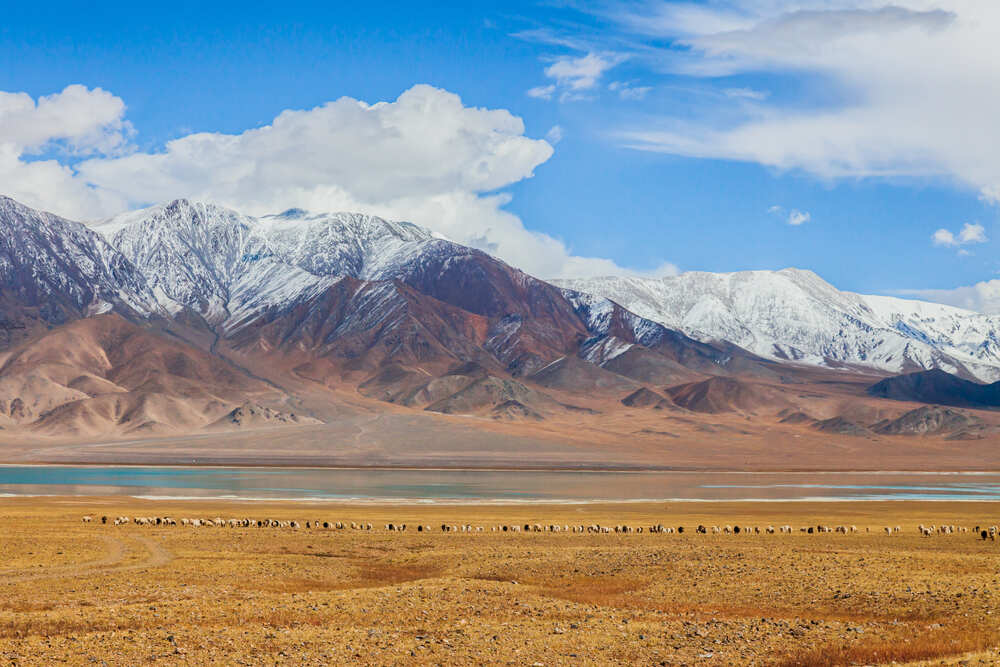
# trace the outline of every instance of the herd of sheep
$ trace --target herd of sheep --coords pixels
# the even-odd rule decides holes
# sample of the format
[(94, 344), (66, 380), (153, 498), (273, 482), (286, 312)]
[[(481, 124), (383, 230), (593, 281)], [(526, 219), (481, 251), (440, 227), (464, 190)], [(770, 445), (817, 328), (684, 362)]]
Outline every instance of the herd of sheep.
[[(370, 531), (375, 530), (373, 523), (313, 520), (303, 522), (292, 520), (237, 518), (175, 518), (156, 516), (151, 517), (101, 516), (99, 520), (90, 514), (81, 519), (86, 523), (98, 521), (102, 524), (156, 526), (222, 527), (237, 528), (241, 527), (340, 530), (355, 530)], [(534, 523), (521, 525), (511, 524), (499, 524), (488, 527), (490, 532), (526, 533), (549, 532), (617, 534), (649, 533), (658, 534), (684, 533), (684, 526), (671, 527), (658, 524), (650, 526), (612, 525), (567, 525)], [(694, 531), (698, 534), (730, 535), (791, 534), (797, 531), (790, 525), (746, 526), (733, 525), (715, 526), (699, 525)], [(835, 525), (799, 526), (798, 532), (807, 534), (828, 533), (850, 534), (860, 532), (856, 525)], [(921, 525), (917, 528), (920, 535), (926, 536), (970, 533), (970, 528), (953, 525)], [(486, 531), (485, 526), (465, 524), (441, 524), (440, 532), (482, 533)], [(997, 541), (998, 525), (986, 527), (977, 526), (972, 530), (975, 537)], [(387, 523), (384, 527), (387, 532), (405, 532), (409, 527), (404, 523)], [(879, 531), (891, 536), (902, 532), (901, 526), (886, 526)], [(432, 532), (432, 526), (419, 524), (409, 529), (418, 532)], [(863, 532), (872, 533), (871, 528), (865, 528)]]

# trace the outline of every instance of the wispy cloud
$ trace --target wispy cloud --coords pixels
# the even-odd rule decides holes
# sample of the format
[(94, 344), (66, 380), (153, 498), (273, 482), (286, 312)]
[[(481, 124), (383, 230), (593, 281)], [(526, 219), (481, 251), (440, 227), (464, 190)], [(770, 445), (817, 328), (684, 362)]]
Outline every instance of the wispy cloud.
[[(679, 0), (606, 0), (572, 6), (589, 16), (590, 21), (565, 22), (546, 29), (549, 43), (560, 41), (596, 53), (607, 51), (629, 55), (630, 73), (645, 70), (644, 84), (670, 89), (685, 86), (715, 88), (718, 94), (676, 105), (677, 112), (646, 113), (611, 132), (627, 147), (690, 157), (751, 162), (783, 170), (801, 170), (825, 181), (843, 178), (938, 179), (980, 192), (984, 201), (1000, 206), (1000, 126), (995, 122), (1000, 115), (1000, 67), (995, 37), (1000, 31), (1000, 3), (975, 0)], [(752, 82), (775, 78), (793, 82), (794, 96)]]
[(556, 89), (555, 85), (549, 85), (545, 86), (539, 86), (531, 88), (525, 92), (527, 95), (536, 99), (551, 100), (554, 94)]
[(769, 97), (769, 93), (767, 92), (744, 87), (745, 88), (727, 88), (722, 91), (725, 96), (731, 98), (759, 101), (765, 100)]
[(650, 86), (637, 86), (634, 81), (613, 81), (607, 86), (610, 91), (616, 92), (621, 99), (639, 101), (643, 100), (653, 88)]
[(916, 289), (896, 290), (894, 294), (907, 297), (920, 299), (989, 314), (1000, 314), (1000, 279), (987, 280), (970, 286), (963, 286), (951, 289)]
[(994, 85), (1000, 74), (995, 37), (1000, 28), (1000, 4), (963, 0), (897, 0), (891, 3), (872, 0), (737, 0), (699, 5), (667, 0), (617, 5), (622, 11), (601, 14), (621, 31), (644, 37), (651, 50), (636, 60), (683, 78), (711, 82), (715, 77), (772, 74), (807, 82), (823, 81), (825, 94), (811, 99), (808, 91), (794, 97), (776, 97), (752, 87), (734, 87), (722, 90), (728, 97), (753, 102), (742, 118), (707, 111), (699, 116), (663, 117), (627, 128), (619, 135), (627, 146), (693, 157), (753, 162), (777, 168), (803, 170), (824, 179), (888, 177), (943, 178), (981, 192), (985, 202), (1000, 203), (1000, 152), (988, 148), (1000, 142), (1000, 90)]

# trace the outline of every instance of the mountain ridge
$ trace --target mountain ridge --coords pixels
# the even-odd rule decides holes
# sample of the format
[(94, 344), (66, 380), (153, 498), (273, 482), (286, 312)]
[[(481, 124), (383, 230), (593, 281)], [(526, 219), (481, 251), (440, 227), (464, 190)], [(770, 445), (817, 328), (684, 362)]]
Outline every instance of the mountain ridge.
[(1000, 378), (1000, 318), (944, 305), (885, 296), (864, 295), (840, 291), (809, 270), (785, 269), (778, 271), (749, 271), (719, 274), (692, 272), (664, 278), (613, 277), (552, 281), (563, 288), (609, 298), (635, 314), (703, 341), (724, 340), (767, 358), (834, 368), (857, 365), (894, 373), (939, 368), (965, 377), (992, 381)]

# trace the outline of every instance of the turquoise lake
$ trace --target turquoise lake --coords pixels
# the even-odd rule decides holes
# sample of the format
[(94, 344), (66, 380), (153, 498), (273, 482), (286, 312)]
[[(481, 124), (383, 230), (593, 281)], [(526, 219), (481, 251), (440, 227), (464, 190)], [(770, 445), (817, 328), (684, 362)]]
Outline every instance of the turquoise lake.
[(948, 501), (961, 500), (1000, 501), (1000, 473), (794, 473), (498, 471), (348, 469), (295, 469), (61, 466), (0, 466), (0, 495), (123, 495), (172, 498), (216, 498), (441, 502), (486, 501), (517, 502), (563, 501), (568, 502), (666, 500), (676, 501), (741, 500), (775, 501), (784, 500), (903, 500)]

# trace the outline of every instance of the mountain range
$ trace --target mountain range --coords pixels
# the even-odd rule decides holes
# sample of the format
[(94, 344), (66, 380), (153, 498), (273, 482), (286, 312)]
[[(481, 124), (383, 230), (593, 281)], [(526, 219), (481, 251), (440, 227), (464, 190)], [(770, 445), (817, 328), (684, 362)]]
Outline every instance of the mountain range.
[[(281, 428), (316, 434), (366, 414), (377, 420), (416, 420), (432, 434), (464, 429), (551, 441), (573, 440), (618, 449), (624, 437), (656, 459), (667, 441), (694, 441), (713, 432), (737, 440), (846, 437), (876, 439), (908, 434), (947, 439), (987, 439), (995, 426), (985, 382), (1000, 379), (999, 318), (925, 302), (841, 292), (808, 270), (723, 274), (688, 273), (666, 279), (616, 278), (548, 282), (532, 277), (479, 250), (460, 245), (418, 226), (354, 213), (315, 214), (298, 209), (256, 218), (212, 204), (178, 200), (86, 226), (0, 198), (0, 439), (157, 438), (194, 433), (269, 432)], [(911, 379), (928, 371), (939, 374), (924, 383)]]
[(778, 271), (751, 271), (723, 274), (694, 272), (658, 279), (622, 277), (553, 281), (562, 287), (610, 299), (638, 315), (703, 341), (724, 340), (764, 357), (835, 368), (858, 366), (894, 373), (939, 369), (971, 379), (990, 382), (1000, 379), (1000, 318), (939, 304), (882, 296), (864, 295), (840, 291), (809, 270), (789, 269)]

